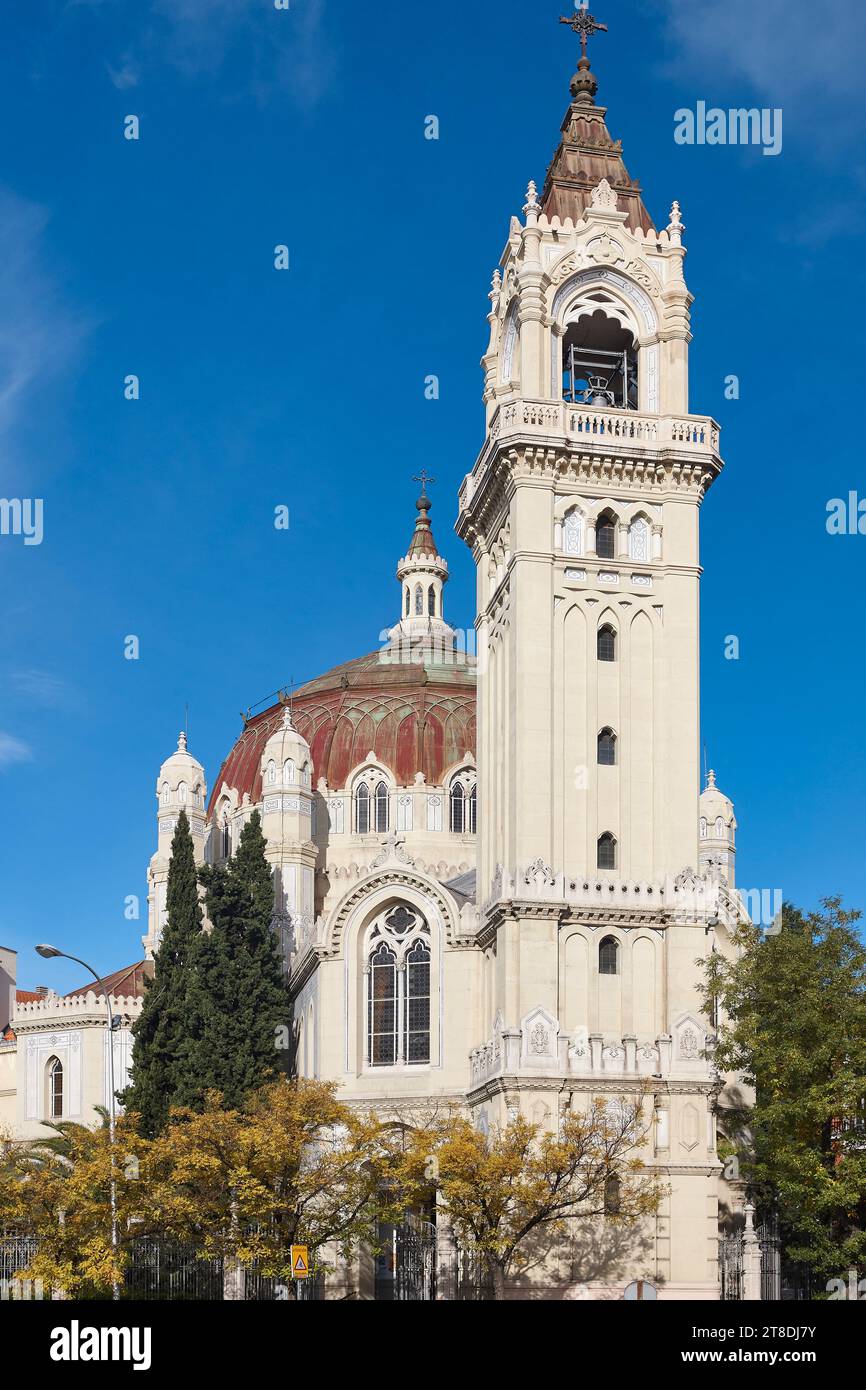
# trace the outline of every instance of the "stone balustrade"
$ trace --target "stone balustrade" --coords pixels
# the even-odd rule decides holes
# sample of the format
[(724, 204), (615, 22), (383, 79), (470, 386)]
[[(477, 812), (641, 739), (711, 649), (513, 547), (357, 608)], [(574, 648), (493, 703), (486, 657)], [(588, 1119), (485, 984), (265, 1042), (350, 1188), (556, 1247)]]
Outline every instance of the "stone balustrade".
[(610, 451), (615, 455), (638, 449), (643, 457), (646, 451), (681, 448), (698, 459), (717, 460), (720, 441), (720, 427), (711, 417), (688, 415), (659, 415), (615, 408), (602, 408), (563, 402), (517, 399), (502, 403), (495, 412), (489, 431), (489, 443), (472, 473), (464, 481), (459, 495), (461, 513), (470, 505), (483, 476), (491, 445), (513, 437), (518, 438), (528, 433), (561, 444), (586, 442)]
[(659, 881), (628, 880), (606, 873), (585, 878), (554, 871), (540, 858), (516, 873), (507, 872), (500, 866), (491, 886), (490, 896), (484, 904), (482, 916), (501, 902), (519, 901), (561, 903), (578, 908), (591, 908), (615, 912), (620, 910), (664, 913), (670, 920), (705, 924), (718, 919), (734, 924), (743, 912), (719, 873), (709, 872), (699, 875), (691, 869)]

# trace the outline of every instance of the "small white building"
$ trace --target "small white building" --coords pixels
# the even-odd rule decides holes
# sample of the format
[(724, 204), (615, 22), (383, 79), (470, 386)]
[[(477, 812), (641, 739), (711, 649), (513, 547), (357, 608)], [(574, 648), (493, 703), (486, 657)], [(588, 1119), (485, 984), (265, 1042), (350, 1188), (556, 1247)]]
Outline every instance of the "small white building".
[[(108, 1046), (113, 1045), (116, 1091), (122, 1091), (129, 1082), (133, 1024), (141, 1009), (145, 978), (152, 970), (152, 963), (145, 960), (113, 973), (101, 982), (109, 996), (115, 1029), (109, 1033), (106, 997), (93, 983), (61, 996), (44, 987), (34, 991), (15, 990), (14, 952), (0, 950), (0, 999), (9, 1000), (3, 1013), (11, 1015), (5, 1026), (0, 1025), (0, 1130), (19, 1140), (46, 1138), (50, 1133), (44, 1122), (67, 1120), (88, 1125), (99, 1124), (98, 1107), (109, 1108), (110, 1098)], [(7, 992), (10, 980), (13, 999)]]

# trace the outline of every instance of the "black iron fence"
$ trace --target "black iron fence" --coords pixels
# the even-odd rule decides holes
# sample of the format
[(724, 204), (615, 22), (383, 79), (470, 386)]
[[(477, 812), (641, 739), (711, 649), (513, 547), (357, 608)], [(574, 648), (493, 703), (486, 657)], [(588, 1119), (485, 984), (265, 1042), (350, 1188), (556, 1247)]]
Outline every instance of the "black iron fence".
[[(226, 1296), (226, 1287), (234, 1282), (227, 1279), (223, 1259), (202, 1258), (195, 1246), (142, 1235), (129, 1245), (122, 1297), (132, 1300), (155, 1301), (222, 1301)], [(36, 1253), (38, 1243), (30, 1237), (0, 1235), (0, 1298), (43, 1297), (42, 1289), (14, 1277), (27, 1270)], [(241, 1272), (234, 1286), (247, 1301), (281, 1301), (290, 1297), (286, 1282), (260, 1274), (256, 1265)], [(319, 1301), (325, 1297), (325, 1282), (322, 1274), (297, 1283), (294, 1291), (298, 1301)]]
[[(754, 1228), (760, 1252), (760, 1301), (809, 1301), (817, 1296), (817, 1286), (811, 1272), (807, 1267), (787, 1261), (784, 1256), (783, 1242), (776, 1222), (772, 1218)], [(721, 1300), (743, 1300), (746, 1295), (744, 1271), (745, 1235), (742, 1229), (719, 1237), (719, 1269)]]
[(138, 1300), (188, 1301), (222, 1300), (224, 1295), (224, 1269), (222, 1259), (203, 1259), (198, 1256), (195, 1247), (150, 1237), (141, 1237), (132, 1242), (129, 1262), (125, 1276), (125, 1297)]

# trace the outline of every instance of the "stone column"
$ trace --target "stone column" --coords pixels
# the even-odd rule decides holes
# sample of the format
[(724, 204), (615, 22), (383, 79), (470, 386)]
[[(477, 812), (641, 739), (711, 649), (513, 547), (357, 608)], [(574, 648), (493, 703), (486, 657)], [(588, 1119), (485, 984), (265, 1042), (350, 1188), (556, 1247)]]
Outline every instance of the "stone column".
[(754, 1206), (748, 1202), (745, 1208), (745, 1227), (743, 1241), (743, 1300), (748, 1301), (761, 1301), (761, 1254), (760, 1243), (754, 1227)]

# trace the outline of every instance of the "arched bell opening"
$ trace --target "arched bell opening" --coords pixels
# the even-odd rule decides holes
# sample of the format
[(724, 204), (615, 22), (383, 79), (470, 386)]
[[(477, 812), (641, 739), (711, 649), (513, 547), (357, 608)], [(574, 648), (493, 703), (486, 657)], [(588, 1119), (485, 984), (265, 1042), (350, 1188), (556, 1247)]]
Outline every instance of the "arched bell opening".
[(604, 408), (638, 409), (638, 351), (633, 333), (599, 307), (591, 313), (585, 312), (575, 321), (568, 325), (563, 340), (563, 398), (570, 403)]

